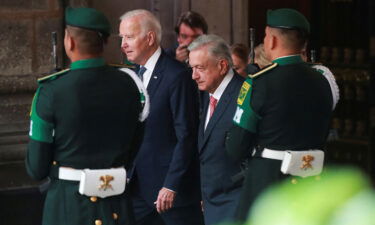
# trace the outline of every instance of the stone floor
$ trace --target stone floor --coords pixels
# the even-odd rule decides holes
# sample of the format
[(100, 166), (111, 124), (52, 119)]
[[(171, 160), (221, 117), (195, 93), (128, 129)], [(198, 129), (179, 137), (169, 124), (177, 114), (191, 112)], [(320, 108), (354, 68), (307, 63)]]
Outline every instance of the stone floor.
[(44, 197), (41, 193), (39, 189), (41, 182), (36, 182), (30, 179), (26, 173), (25, 167), (23, 161), (18, 161), (4, 164), (0, 164), (0, 225), (40, 225), (42, 213)]

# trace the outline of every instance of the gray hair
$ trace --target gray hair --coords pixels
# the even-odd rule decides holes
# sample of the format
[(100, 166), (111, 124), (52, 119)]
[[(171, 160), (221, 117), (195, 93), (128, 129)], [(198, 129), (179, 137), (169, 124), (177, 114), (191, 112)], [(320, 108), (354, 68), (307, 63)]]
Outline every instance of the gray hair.
[(157, 19), (155, 15), (150, 12), (150, 11), (142, 9), (138, 9), (130, 11), (129, 11), (124, 14), (120, 17), (120, 20), (125, 20), (133, 17), (137, 17), (142, 18), (139, 21), (143, 35), (145, 35), (147, 32), (152, 31), (156, 33), (156, 41), (159, 45), (160, 44), (162, 36), (162, 30), (161, 25), (159, 19)]
[(233, 65), (233, 62), (231, 56), (230, 48), (223, 38), (213, 34), (207, 34), (209, 35), (203, 34), (205, 35), (201, 35), (197, 38), (188, 46), (188, 50), (191, 51), (206, 47), (209, 54), (217, 59), (223, 59), (227, 60), (230, 67), (234, 66)]

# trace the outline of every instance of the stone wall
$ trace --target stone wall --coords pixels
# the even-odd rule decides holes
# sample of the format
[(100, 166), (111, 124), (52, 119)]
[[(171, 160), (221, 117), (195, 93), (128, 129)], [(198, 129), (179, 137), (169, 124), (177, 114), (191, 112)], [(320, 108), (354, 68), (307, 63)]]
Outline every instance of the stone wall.
[(28, 119), (31, 100), (37, 86), (36, 79), (49, 74), (53, 71), (55, 66), (52, 54), (52, 32), (57, 32), (57, 55), (58, 59), (57, 63), (57, 67), (62, 68), (66, 61), (64, 57), (63, 43), (64, 27), (63, 17), (64, 13), (63, 9), (66, 5), (81, 6), (85, 6), (89, 4), (89, 0), (0, 0), (0, 108), (0, 163), (11, 161), (23, 160), (25, 153), (25, 145), (27, 141)]
[(54, 68), (54, 64), (51, 56), (52, 49), (51, 40), (51, 32), (57, 32), (59, 49), (58, 48), (59, 65), (62, 65), (63, 13), (62, 6), (58, 0), (1, 0), (0, 9), (0, 163), (23, 160), (25, 153), (25, 145), (27, 141), (28, 117), (32, 96), (36, 88), (36, 78), (43, 76), (51, 72)]

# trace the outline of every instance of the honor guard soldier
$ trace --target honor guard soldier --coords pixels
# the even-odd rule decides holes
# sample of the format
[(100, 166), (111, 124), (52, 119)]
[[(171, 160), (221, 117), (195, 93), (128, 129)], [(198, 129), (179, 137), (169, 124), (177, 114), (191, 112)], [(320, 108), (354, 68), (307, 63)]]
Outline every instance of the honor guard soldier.
[(27, 152), (26, 165), (28, 174), (36, 180), (40, 180), (49, 177), (51, 181), (47, 194), (44, 207), (43, 220), (43, 225), (70, 225), (133, 224), (132, 216), (129, 212), (130, 206), (124, 191), (126, 182), (126, 169), (130, 167), (139, 147), (142, 138), (143, 128), (142, 121), (146, 118), (147, 112), (142, 108), (147, 108), (147, 95), (142, 87), (141, 81), (128, 69), (106, 65), (102, 56), (104, 46), (110, 33), (110, 25), (103, 13), (91, 8), (67, 8), (65, 12), (66, 25), (64, 43), (66, 53), (72, 62), (70, 68), (51, 75), (38, 80), (39, 85), (33, 100), (31, 112), (30, 139)]
[(302, 60), (301, 53), (310, 31), (310, 25), (306, 18), (296, 10), (285, 8), (267, 11), (267, 25), (265, 29), (264, 48), (267, 57), (272, 60), (272, 64), (257, 73), (249, 76), (242, 86), (237, 102), (237, 110), (233, 120), (235, 125), (227, 136), (227, 152), (236, 160), (243, 160), (247, 158), (247, 167), (242, 195), (237, 211), (237, 220), (244, 221), (255, 198), (272, 183), (286, 177), (295, 176), (307, 177), (319, 174), (322, 169), (324, 154), (322, 150), (326, 140), (329, 128), (332, 111), (332, 95), (329, 84), (324, 77)]

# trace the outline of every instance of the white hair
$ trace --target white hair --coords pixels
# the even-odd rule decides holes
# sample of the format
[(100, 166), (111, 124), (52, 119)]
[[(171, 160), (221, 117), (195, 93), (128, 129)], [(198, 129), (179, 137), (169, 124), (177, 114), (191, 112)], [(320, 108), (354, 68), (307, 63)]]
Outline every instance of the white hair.
[(130, 11), (129, 11), (124, 14), (120, 17), (120, 20), (125, 20), (134, 17), (138, 17), (142, 32), (144, 36), (147, 32), (152, 31), (156, 33), (156, 40), (158, 44), (160, 44), (162, 36), (162, 30), (160, 22), (158, 18), (153, 14), (150, 11), (142, 9), (138, 9)]
[(226, 59), (230, 67), (231, 66), (233, 65), (233, 61), (232, 61), (230, 48), (223, 38), (213, 34), (203, 34), (205, 35), (201, 35), (192, 42), (188, 47), (188, 51), (193, 51), (201, 48), (206, 47), (209, 54), (210, 55), (218, 59)]

